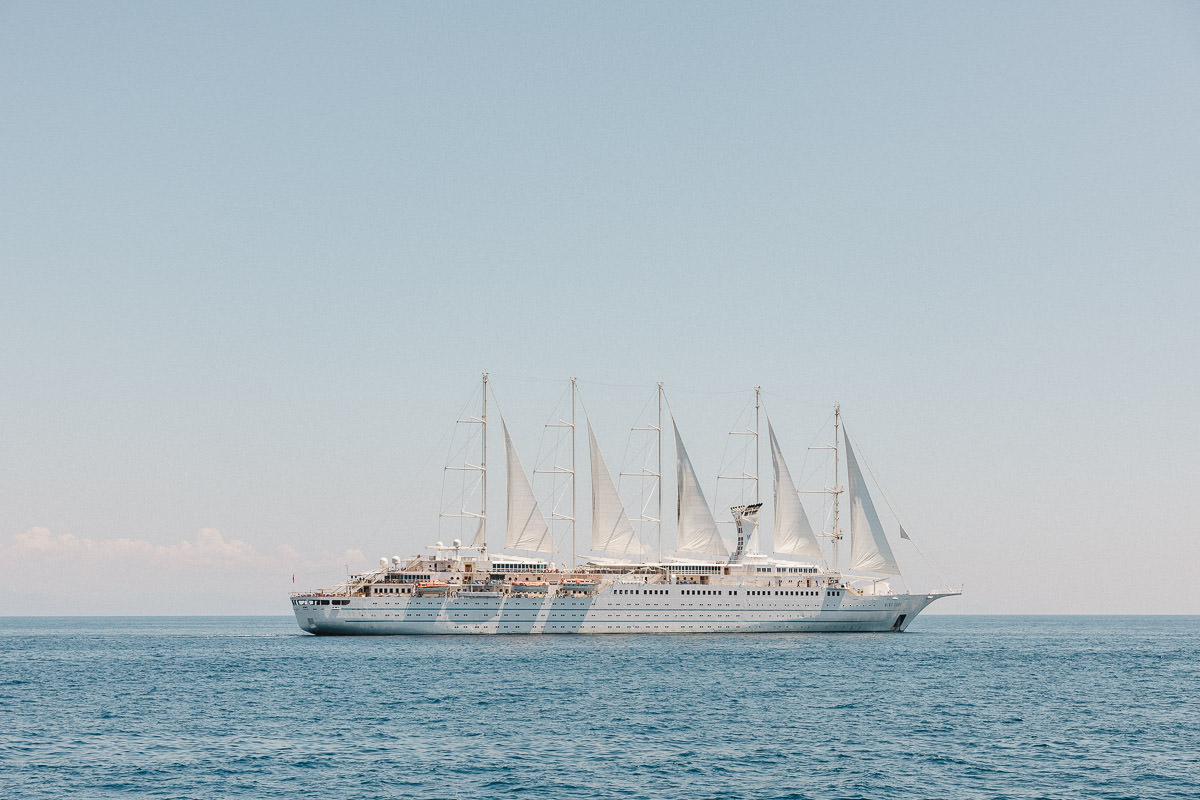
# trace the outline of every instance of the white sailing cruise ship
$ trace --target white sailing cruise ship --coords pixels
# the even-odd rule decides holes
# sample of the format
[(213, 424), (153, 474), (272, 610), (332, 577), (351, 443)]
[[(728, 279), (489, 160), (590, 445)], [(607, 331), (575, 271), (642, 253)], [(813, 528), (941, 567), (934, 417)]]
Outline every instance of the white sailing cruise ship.
[[(961, 593), (951, 589), (917, 594), (893, 589), (892, 582), (903, 579), (836, 407), (834, 416), (834, 474), (831, 528), (822, 534), (829, 544), (824, 550), (809, 521), (769, 419), (767, 429), (774, 479), (774, 521), (772, 553), (758, 553), (760, 501), (731, 508), (738, 541), (731, 553), (720, 534), (673, 418), (677, 488), (677, 540), (672, 557), (662, 557), (662, 383), (658, 384), (658, 423), (641, 429), (656, 432), (658, 470), (637, 473), (654, 480), (659, 516), (640, 516), (658, 530), (657, 553), (640, 542), (588, 422), (592, 517), (590, 558), (577, 565), (573, 514), (553, 517), (571, 521), (571, 564), (555, 565), (556, 543), (501, 417), (507, 475), (505, 550), (544, 554), (533, 557), (491, 553), (487, 541), (487, 438), (488, 374), (484, 373), (481, 415), (464, 421), (482, 426), (480, 461), (458, 469), (478, 470), (481, 486), (479, 510), (444, 515), (478, 520), (473, 542), (438, 543), (414, 558), (381, 558), (379, 568), (353, 575), (335, 588), (295, 593), (290, 598), (300, 629), (318, 635), (795, 632), (903, 632), (933, 600)], [(842, 538), (840, 499), (845, 492), (849, 505), (850, 558), (846, 571), (839, 570), (839, 545)], [(576, 381), (572, 378), (570, 419), (571, 467), (558, 469), (570, 479), (573, 505)], [(757, 462), (760, 404), (756, 387), (754, 435)], [(841, 456), (845, 464), (847, 487), (839, 485)]]

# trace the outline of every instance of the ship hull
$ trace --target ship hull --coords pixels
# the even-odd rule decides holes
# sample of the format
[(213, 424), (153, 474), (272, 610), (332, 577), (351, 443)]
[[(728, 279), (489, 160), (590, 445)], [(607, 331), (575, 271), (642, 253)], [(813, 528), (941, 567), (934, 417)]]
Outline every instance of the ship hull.
[(430, 635), (781, 632), (903, 632), (928, 604), (946, 594), (859, 596), (848, 594), (809, 596), (747, 594), (747, 590), (727, 586), (709, 596), (686, 595), (678, 586), (654, 586), (624, 589), (628, 596), (609, 591), (590, 597), (434, 597), (388, 598), (360, 597), (334, 599), (295, 597), (292, 603), (300, 629), (316, 635)]

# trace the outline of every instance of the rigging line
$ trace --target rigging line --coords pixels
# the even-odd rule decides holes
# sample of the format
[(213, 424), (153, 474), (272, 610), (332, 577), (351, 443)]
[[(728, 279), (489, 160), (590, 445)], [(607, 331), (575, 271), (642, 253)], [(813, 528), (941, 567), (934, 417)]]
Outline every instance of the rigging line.
[[(766, 403), (762, 401), (761, 406), (763, 413), (767, 420), (768, 424), (768, 431), (773, 430), (772, 421)], [(774, 454), (772, 451), (772, 484), (776, 480)], [(796, 494), (798, 501), (799, 499), (797, 485), (794, 484), (790, 486), (791, 491)], [(828, 560), (825, 558), (823, 550), (821, 553), (821, 557), (825, 564), (826, 568), (828, 568)], [(823, 504), (822, 509), (823, 515), (831, 516), (833, 510), (829, 509), (827, 515)], [(773, 494), (772, 497), (772, 507), (774, 508), (777, 501), (777, 495)], [(821, 528), (822, 534), (825, 529), (825, 522), (830, 520), (823, 520), (821, 524)], [(804, 510), (804, 502), (800, 501), (801, 510)], [(805, 454), (805, 460), (807, 460), (808, 451), (806, 449)], [(814, 537), (819, 535), (814, 530)], [(818, 541), (818, 548), (822, 544)], [(779, 446), (782, 452), (782, 445)], [(768, 437), (770, 439), (770, 433)], [(761, 481), (761, 474), (760, 476), (759, 475)], [(831, 413), (830, 417), (832, 417)], [(811, 521), (810, 526), (811, 528)]]
[[(550, 532), (551, 540), (554, 540), (554, 532), (553, 523), (557, 521), (553, 517), (556, 512), (558, 506), (558, 502), (556, 498), (556, 488), (552, 480), (557, 479), (558, 475), (551, 475), (551, 519), (546, 519), (545, 512), (541, 512), (541, 516), (545, 519), (547, 529)], [(538, 464), (546, 438), (546, 425), (541, 427), (541, 436), (538, 441), (538, 450), (534, 459), (534, 472), (528, 476), (530, 492), (533, 488), (533, 483), (538, 475), (538, 470), (536, 470), (536, 464)], [(500, 421), (505, 422), (504, 415), (504, 410), (500, 407), (500, 403), (499, 399), (496, 395), (496, 386), (493, 381), (488, 381), (487, 390), (490, 394), (492, 398), (492, 403), (496, 404), (496, 413), (500, 416)], [(559, 400), (554, 407), (557, 410), (563, 407), (564, 396), (560, 395)], [(490, 372), (487, 377), (494, 377), (497, 373)], [(523, 380), (542, 380), (537, 378), (529, 378)], [(554, 461), (557, 461), (557, 451), (554, 455)], [(536, 494), (534, 494), (534, 500), (536, 504)], [(539, 512), (542, 506), (539, 504)], [(558, 383), (557, 379), (554, 383)]]
[(643, 383), (639, 384), (623, 384), (609, 383), (588, 379), (577, 379), (577, 383), (585, 383), (589, 385), (601, 386), (613, 388), (649, 388), (652, 384)]
[[(444, 466), (441, 490), (439, 499), (438, 532), (440, 538), (447, 524), (457, 525), (459, 535), (465, 537), (467, 526), (471, 524), (478, 525), (484, 517), (470, 518), (460, 516), (465, 510), (468, 498), (472, 498), (479, 494), (482, 484), (482, 476), (471, 477), (469, 471), (465, 470), (460, 471), (458, 477), (458, 487), (459, 507), (454, 513), (457, 518), (455, 523), (447, 523), (446, 490), (446, 483), (452, 469)], [(467, 453), (475, 438), (474, 432), (468, 432), (458, 450), (453, 449), (453, 437), (444, 462), (449, 464), (458, 460), (454, 457), (459, 455), (464, 466), (470, 465)], [(472, 389), (460, 409), (453, 427), (448, 430), (447, 435), (453, 436), (457, 433), (459, 424), (463, 423), (467, 408), (473, 403), (476, 390)], [(480, 436), (483, 433), (481, 425)]]
[[(727, 458), (732, 459), (729, 452), (730, 448), (730, 438), (734, 435), (742, 435), (749, 430), (749, 424), (746, 431), (731, 432), (726, 436), (713, 491), (714, 506), (719, 508), (723, 506), (720, 501), (720, 482), (727, 469), (732, 467), (732, 463), (728, 462)], [(750, 455), (748, 442), (741, 447), (741, 471), (743, 476), (747, 474), (748, 463)], [(749, 399), (735, 417), (735, 427), (741, 423), (744, 417), (748, 417), (752, 403)], [(739, 485), (737, 489), (739, 505), (745, 505), (747, 480), (738, 480)], [(727, 524), (734, 520), (722, 520)]]
[[(548, 430), (552, 427), (560, 427), (564, 414), (559, 413), (565, 405), (570, 391), (568, 387), (559, 397), (549, 418), (554, 421), (543, 424), (530, 478), (536, 496), (536, 490), (540, 488), (544, 497), (547, 493), (545, 486), (549, 484), (549, 500), (550, 516), (545, 519), (556, 548), (560, 538), (565, 546), (557, 552), (568, 550), (566, 546), (569, 539), (569, 528), (563, 533), (564, 526), (555, 524), (570, 521), (560, 510), (570, 489), (570, 473), (560, 472), (559, 460), (565, 447), (562, 432), (557, 433), (547, 447)], [(547, 449), (551, 470), (539, 469), (537, 465), (545, 463)]]
[(798, 485), (803, 485), (812, 480), (817, 473), (824, 470), (823, 487), (829, 484), (831, 461), (827, 458), (808, 471), (807, 463), (812, 453), (812, 444), (826, 437), (826, 433), (831, 426), (834, 415), (831, 413), (826, 416), (817, 433), (810, 438), (810, 444), (804, 451), (804, 455), (797, 473), (800, 477)]
[[(439, 442), (439, 446), (448, 436), (453, 438), (453, 432), (457, 430), (458, 420), (463, 419), (473, 399), (477, 398), (477, 389), (473, 389), (471, 393), (462, 402), (455, 417), (455, 422), (452, 427), (447, 428)], [(447, 449), (446, 456), (448, 462), (453, 453), (453, 441), (451, 441)]]
[[(628, 514), (624, 501), (620, 500), (621, 482), (624, 476), (623, 471), (619, 467), (615, 485), (618, 497), (621, 503), (622, 510)], [(585, 419), (590, 430), (590, 416), (588, 413), (586, 405), (582, 397), (582, 393), (577, 388), (577, 393), (576, 397), (583, 411)], [(634, 540), (626, 546), (626, 553), (629, 553), (629, 548), (636, 544), (639, 552), (645, 547), (642, 543), (636, 529), (635, 528)], [(629, 442), (633, 432), (631, 428), (627, 437), (624, 459), (628, 456)], [(644, 522), (645, 513), (643, 508), (638, 520), (630, 520), (631, 523), (636, 522)], [(651, 401), (648, 400), (639, 413), (639, 418), (649, 405)], [(589, 438), (589, 463), (591, 455), (591, 443)], [(595, 513), (594, 498), (593, 500), (593, 516)], [(589, 480), (591, 480), (591, 475), (589, 472)], [(639, 503), (641, 499), (639, 496)]]
[[(880, 496), (883, 498), (898, 526), (902, 527), (902, 523), (898, 515), (870, 466), (870, 462), (864, 449), (860, 444), (856, 444), (856, 450), (859, 456), (859, 460), (866, 466), (867, 471), (879, 492)], [(845, 417), (844, 412), (841, 416)]]
[[(623, 471), (625, 465), (629, 463), (630, 449), (635, 431), (633, 427), (628, 429), (625, 444), (621, 459), (618, 463), (619, 471)], [(648, 397), (645, 403), (637, 413), (634, 420), (641, 420), (646, 418), (648, 410), (653, 402), (657, 394), (657, 386), (656, 391)], [(642, 447), (645, 451), (649, 449), (649, 443)], [(642, 458), (644, 468), (647, 455)], [(618, 487), (620, 486), (620, 478), (617, 479)], [(635, 427), (646, 427), (640, 426), (635, 422)]]
[(897, 525), (905, 534), (904, 538), (911, 543), (920, 556), (934, 572), (937, 578), (949, 587), (949, 583), (935, 562), (924, 553), (903, 527), (901, 520), (871, 468), (869, 458), (861, 446), (857, 444), (860, 461), (866, 466), (867, 471), (880, 495), (884, 500)]
[(742, 394), (746, 393), (753, 394), (754, 389), (743, 389), (723, 391), (677, 389), (673, 389), (673, 392), (685, 394), (715, 396), (722, 396)]
[(489, 376), (498, 376), (507, 380), (511, 380), (527, 382), (544, 383), (558, 383), (562, 378), (549, 378), (526, 376), (522, 376), (505, 373), (489, 372)]
[(577, 384), (581, 382), (577, 378), (576, 399), (580, 405), (584, 413), (585, 421), (590, 422), (590, 417), (587, 411), (586, 404), (583, 398), (582, 392), (579, 389)]
[[(577, 388), (577, 400), (582, 408), (586, 423), (590, 426), (590, 416), (581, 392)], [(627, 459), (628, 455), (630, 440), (634, 431), (630, 430), (627, 439), (624, 452), (622, 458), (622, 464)], [(639, 418), (649, 405), (650, 401), (648, 400), (639, 413)], [(618, 475), (617, 482), (618, 492), (620, 487), (621, 477), (622, 476)]]
[[(496, 408), (496, 412), (501, 418), (503, 421), (503, 414), (496, 394), (494, 388), (494, 382), (489, 381), (488, 386), (488, 391)], [(489, 372), (489, 377), (492, 375)]]
[[(424, 458), (412, 472), (407, 485), (415, 483), (420, 474), (425, 470), (445, 441), (452, 436), (453, 428), (447, 428), (438, 442), (430, 448)], [(391, 506), (378, 523), (373, 531), (368, 535), (365, 547), (370, 547), (377, 543), (383, 529), (391, 519), (393, 515), (403, 502), (405, 498), (397, 497)], [(470, 402), (470, 393), (461, 405), (459, 417)], [(443, 481), (446, 476), (443, 472)]]
[(828, 407), (828, 401), (819, 401), (792, 397), (773, 391), (762, 390), (762, 394), (777, 398), (788, 402), (817, 407)]
[[(650, 384), (645, 383), (633, 384), (627, 384), (609, 383), (601, 381), (579, 379), (580, 383), (616, 388), (648, 388), (652, 386), (657, 387), (657, 382)], [(742, 389), (723, 391), (676, 389), (672, 390), (685, 394), (714, 395), (727, 395), (740, 394), (748, 392), (753, 392), (753, 390)]]
[(945, 576), (935, 561), (924, 553), (924, 552), (910, 536), (907, 540), (913, 547), (921, 557), (933, 571), (938, 579), (949, 589), (951, 584), (946, 580)]
[(671, 405), (670, 401), (665, 391), (664, 390), (663, 396), (663, 400), (667, 407), (668, 413), (671, 419), (672, 424), (675, 425), (675, 421), (673, 413), (673, 409)]
[[(564, 409), (570, 389), (566, 388), (559, 396), (549, 417), (549, 421), (543, 424), (538, 446), (533, 463), (536, 471), (536, 465), (543, 462), (544, 453), (542, 448), (546, 446), (547, 432), (547, 427), (558, 427), (565, 414), (558, 413)], [(561, 435), (551, 445), (551, 460), (556, 462), (562, 448)]]

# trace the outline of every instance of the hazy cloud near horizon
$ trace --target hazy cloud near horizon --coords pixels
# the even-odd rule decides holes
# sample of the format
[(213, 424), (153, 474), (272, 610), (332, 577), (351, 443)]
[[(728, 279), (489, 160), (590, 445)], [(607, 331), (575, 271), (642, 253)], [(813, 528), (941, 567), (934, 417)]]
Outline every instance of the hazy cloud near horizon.
[(272, 614), (289, 612), (286, 598), (294, 574), (298, 588), (312, 588), (311, 581), (335, 582), (347, 567), (358, 570), (367, 565), (360, 550), (331, 553), (303, 554), (284, 544), (262, 553), (246, 541), (227, 539), (215, 528), (202, 528), (191, 538), (163, 544), (140, 538), (97, 539), (53, 532), (37, 526), (0, 543), (0, 580), (3, 584), (7, 614), (115, 614), (120, 615), (217, 613)]

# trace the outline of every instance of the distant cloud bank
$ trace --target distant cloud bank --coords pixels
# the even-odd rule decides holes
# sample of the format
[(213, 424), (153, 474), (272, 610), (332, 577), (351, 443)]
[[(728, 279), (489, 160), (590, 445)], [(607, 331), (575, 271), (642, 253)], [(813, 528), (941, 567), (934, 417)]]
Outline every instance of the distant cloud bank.
[(55, 535), (45, 527), (35, 527), (25, 532), (16, 534), (9, 545), (0, 544), (0, 553), (8, 558), (45, 559), (54, 560), (86, 558), (93, 561), (99, 559), (137, 559), (146, 564), (157, 562), (174, 565), (235, 566), (249, 564), (263, 564), (268, 560), (257, 553), (252, 545), (236, 539), (226, 541), (219, 531), (213, 528), (203, 528), (196, 533), (194, 541), (183, 540), (171, 545), (156, 544), (144, 539), (123, 538), (100, 540), (76, 536), (70, 533)]
[(358, 570), (368, 563), (360, 550), (304, 554), (285, 544), (263, 553), (244, 540), (224, 537), (216, 528), (202, 528), (191, 538), (165, 544), (139, 538), (96, 539), (35, 527), (0, 541), (0, 576), (8, 614), (240, 614), (289, 613), (288, 591), (338, 582), (347, 567)]

